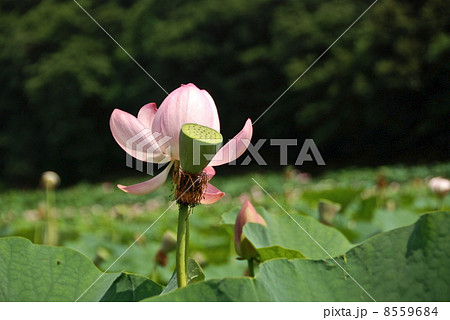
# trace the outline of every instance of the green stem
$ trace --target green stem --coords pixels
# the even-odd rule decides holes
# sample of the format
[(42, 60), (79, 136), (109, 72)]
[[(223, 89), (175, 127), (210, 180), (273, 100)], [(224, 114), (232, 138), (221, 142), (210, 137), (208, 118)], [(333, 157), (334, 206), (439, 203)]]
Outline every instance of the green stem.
[(46, 230), (43, 243), (52, 246), (57, 244), (57, 236), (56, 221), (55, 219), (52, 215), (52, 208), (54, 207), (55, 203), (55, 191), (54, 189), (50, 187), (46, 187)]
[(37, 221), (35, 225), (34, 242), (35, 244), (42, 243), (42, 230), (43, 226), (42, 221)]
[(249, 275), (250, 277), (254, 277), (254, 260), (255, 259), (251, 258), (246, 261), (248, 261), (248, 265)]
[(187, 217), (186, 218), (186, 238), (185, 255), (185, 263), (187, 267), (188, 265), (188, 261), (189, 245), (188, 247), (190, 235), (189, 222), (189, 217), (192, 212), (193, 208), (189, 208)]
[(187, 222), (189, 210), (188, 206), (180, 204), (179, 207), (178, 228), (177, 233), (177, 238), (176, 261), (177, 282), (179, 288), (183, 287), (187, 285), (187, 260), (186, 256), (187, 250)]
[(158, 275), (157, 264), (155, 261), (153, 266), (151, 278), (154, 282), (156, 282), (157, 284), (158, 280)]

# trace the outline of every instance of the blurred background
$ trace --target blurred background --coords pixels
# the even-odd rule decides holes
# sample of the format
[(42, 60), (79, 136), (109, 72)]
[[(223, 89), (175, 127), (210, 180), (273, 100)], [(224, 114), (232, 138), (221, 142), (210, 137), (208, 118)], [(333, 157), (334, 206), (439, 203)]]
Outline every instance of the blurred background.
[[(318, 205), (322, 198), (337, 203), (339, 219), (325, 222), (337, 228), (352, 242), (361, 241), (374, 234), (414, 222), (423, 212), (450, 207), (448, 191), (433, 192), (427, 184), (432, 176), (449, 176), (449, 127), (450, 103), (448, 91), (450, 43), (448, 1), (440, 0), (411, 1), (380, 0), (255, 124), (253, 143), (258, 139), (314, 139), (327, 165), (321, 167), (311, 163), (297, 167), (279, 167), (279, 148), (266, 145), (259, 152), (268, 163), (267, 167), (220, 167), (213, 183), (228, 195), (217, 205), (199, 207), (192, 221), (192, 250), (210, 262), (233, 268), (233, 264), (223, 264), (235, 258), (230, 235), (220, 227), (220, 215), (229, 210), (236, 210), (245, 197), (269, 210), (278, 210), (249, 179), (254, 176), (291, 214), (307, 215), (320, 219)], [(125, 153), (114, 141), (109, 128), (109, 117), (115, 107), (136, 115), (140, 107), (149, 102), (161, 103), (166, 95), (72, 0), (1, 0), (0, 8), (0, 236), (20, 234), (38, 243), (46, 242), (42, 234), (51, 229), (59, 235), (53, 244), (62, 244), (82, 251), (102, 268), (106, 268), (168, 206), (171, 192), (169, 185), (148, 196), (134, 196), (123, 193), (115, 187), (116, 181), (125, 184), (146, 180), (146, 175), (125, 166)], [(247, 117), (256, 120), (373, 1), (343, 0), (194, 0), (190, 1), (172, 0), (78, 0), (82, 6), (169, 92), (189, 81), (209, 91), (217, 104), (224, 139), (232, 138), (243, 126)], [(176, 228), (176, 210), (175, 206), (112, 270), (127, 270), (147, 274), (152, 272), (151, 262), (164, 232)], [(55, 170), (60, 176), (62, 189), (46, 192), (39, 183), (42, 171)], [(288, 163), (293, 165), (302, 146), (290, 147)], [(167, 279), (173, 269), (167, 267), (160, 277)], [(216, 267), (210, 274), (220, 273)], [(239, 171), (249, 174), (236, 176)]]
[[(384, 0), (379, 2), (256, 123), (253, 138), (281, 138), (314, 139), (327, 164), (326, 168), (310, 167), (315, 170), (354, 165), (376, 165), (392, 163), (423, 164), (447, 159), (449, 142), (448, 123), (450, 108), (448, 89), (450, 37), (446, 0), (411, 1)], [(57, 171), (66, 185), (81, 180), (97, 180), (113, 175), (134, 174), (134, 170), (125, 168), (124, 152), (113, 141), (108, 122), (112, 110), (117, 107), (134, 114), (147, 102), (161, 103), (166, 94), (72, 1), (3, 0), (0, 5), (0, 182), (2, 186), (35, 186), (41, 172), (49, 169)], [(371, 1), (331, 0), (254, 0), (250, 1), (228, 0), (219, 4), (215, 0), (181, 1), (146, 0), (120, 1), (79, 0), (82, 5), (169, 93), (183, 83), (192, 82), (210, 92), (217, 105), (225, 139), (232, 138), (242, 127), (247, 117), (255, 119), (370, 5)], [(274, 169), (278, 163), (278, 153), (267, 144), (260, 152)], [(296, 149), (292, 147), (290, 163), (294, 163), (302, 144)]]

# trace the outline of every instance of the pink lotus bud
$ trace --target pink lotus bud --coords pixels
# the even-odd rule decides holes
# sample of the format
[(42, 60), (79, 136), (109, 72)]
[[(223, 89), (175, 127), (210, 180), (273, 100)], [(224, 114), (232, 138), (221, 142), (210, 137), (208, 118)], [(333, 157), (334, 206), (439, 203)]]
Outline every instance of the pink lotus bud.
[(235, 247), (236, 251), (240, 257), (247, 259), (253, 258), (257, 257), (257, 253), (255, 249), (242, 232), (244, 227), (247, 222), (254, 223), (258, 223), (262, 225), (267, 226), (265, 221), (257, 212), (251, 203), (247, 199), (243, 205), (238, 215), (236, 220), (234, 234), (235, 232)]
[(444, 195), (450, 191), (450, 180), (440, 177), (433, 177), (429, 182), (429, 186), (433, 192), (437, 193), (438, 194)]
[(168, 259), (167, 252), (166, 254), (162, 249), (158, 250), (154, 257), (154, 261), (159, 265), (163, 267), (164, 267), (167, 265)]

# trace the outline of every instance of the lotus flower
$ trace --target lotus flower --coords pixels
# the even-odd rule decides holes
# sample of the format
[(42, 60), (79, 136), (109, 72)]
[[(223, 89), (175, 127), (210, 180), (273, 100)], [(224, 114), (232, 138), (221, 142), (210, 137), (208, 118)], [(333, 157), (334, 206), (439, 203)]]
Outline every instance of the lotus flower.
[[(169, 94), (158, 109), (155, 103), (146, 104), (140, 110), (137, 117), (115, 108), (110, 119), (110, 126), (113, 136), (120, 147), (133, 157), (141, 161), (156, 163), (170, 163), (163, 171), (151, 179), (135, 185), (128, 186), (118, 185), (121, 190), (133, 194), (147, 194), (162, 186), (167, 178), (173, 163), (179, 163), (179, 136), (182, 125), (186, 123), (194, 123), (206, 126), (220, 132), (220, 124), (216, 106), (208, 91), (198, 89), (194, 84), (187, 84), (180, 87)], [(204, 171), (207, 175), (209, 180), (215, 175), (215, 171), (212, 167), (232, 162), (244, 153), (252, 136), (252, 124), (249, 118), (240, 132), (217, 152)], [(214, 203), (224, 196), (224, 193), (208, 183), (201, 203), (205, 204)]]
[(243, 233), (243, 229), (246, 223), (257, 223), (262, 225), (267, 226), (265, 221), (257, 212), (252, 204), (246, 199), (238, 215), (236, 220), (234, 233), (235, 237), (235, 247), (236, 251), (241, 258), (249, 259), (257, 257), (257, 253), (254, 247), (248, 240)]
[(433, 177), (429, 182), (429, 186), (432, 191), (438, 194), (443, 195), (447, 194), (450, 190), (450, 180), (446, 179), (442, 177)]

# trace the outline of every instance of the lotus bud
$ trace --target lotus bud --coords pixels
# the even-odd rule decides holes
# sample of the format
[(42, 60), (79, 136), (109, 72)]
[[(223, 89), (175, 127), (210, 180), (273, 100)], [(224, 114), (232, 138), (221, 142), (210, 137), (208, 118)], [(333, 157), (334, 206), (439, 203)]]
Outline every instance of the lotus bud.
[(154, 257), (154, 261), (159, 265), (163, 267), (167, 265), (168, 259), (168, 253), (176, 249), (177, 241), (176, 235), (173, 231), (167, 230), (164, 234), (162, 240), (161, 246), (160, 248), (156, 253)]
[(318, 205), (319, 217), (319, 221), (327, 225), (332, 225), (334, 219), (337, 213), (341, 208), (341, 204), (337, 203), (327, 200), (320, 200)]
[(159, 266), (165, 267), (168, 261), (168, 257), (166, 253), (160, 249), (160, 251), (159, 249), (155, 255), (154, 260)]
[(202, 199), (208, 183), (208, 179), (207, 174), (203, 171), (220, 148), (223, 140), (222, 135), (214, 129), (205, 126), (189, 123), (182, 125), (179, 137), (180, 167), (174, 171), (174, 182), (176, 186), (175, 197), (178, 203), (183, 205), (194, 206), (200, 203)]
[(428, 183), (430, 188), (433, 192), (438, 194), (443, 195), (447, 194), (450, 190), (450, 180), (440, 177), (434, 177)]
[(41, 177), (41, 181), (45, 188), (52, 189), (56, 188), (59, 184), (60, 182), (60, 178), (58, 174), (52, 171), (47, 171), (43, 173)]
[(236, 220), (234, 233), (235, 235), (235, 247), (236, 251), (240, 257), (247, 259), (256, 258), (258, 255), (255, 248), (248, 240), (243, 233), (243, 229), (246, 223), (257, 223), (267, 227), (267, 225), (265, 221), (257, 212), (251, 203), (247, 199), (243, 205), (238, 215)]
[(166, 253), (168, 253), (176, 249), (177, 239), (177, 237), (175, 233), (169, 230), (167, 230), (164, 234), (162, 239), (161, 250)]

